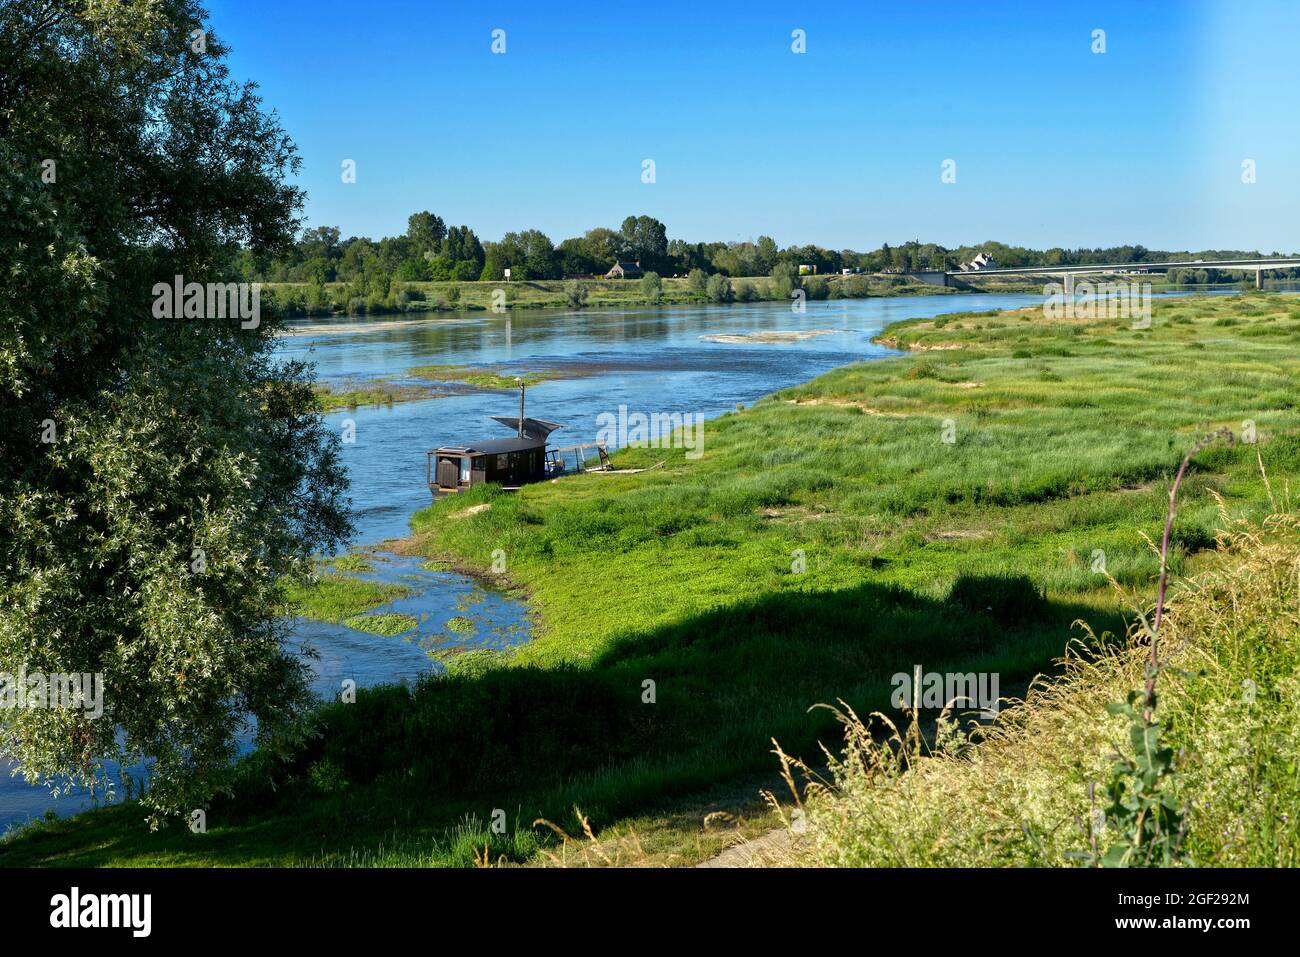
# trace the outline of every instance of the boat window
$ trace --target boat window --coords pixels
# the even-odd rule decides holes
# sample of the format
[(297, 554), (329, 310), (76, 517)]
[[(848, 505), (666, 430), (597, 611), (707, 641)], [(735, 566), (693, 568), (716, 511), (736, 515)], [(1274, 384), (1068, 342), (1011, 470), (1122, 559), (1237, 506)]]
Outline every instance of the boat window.
[(460, 458), (460, 481), (467, 484), (470, 480), (470, 459), (467, 455)]
[(496, 468), (499, 470), (504, 470), (508, 469), (509, 458), (508, 454), (499, 454), (497, 457)]

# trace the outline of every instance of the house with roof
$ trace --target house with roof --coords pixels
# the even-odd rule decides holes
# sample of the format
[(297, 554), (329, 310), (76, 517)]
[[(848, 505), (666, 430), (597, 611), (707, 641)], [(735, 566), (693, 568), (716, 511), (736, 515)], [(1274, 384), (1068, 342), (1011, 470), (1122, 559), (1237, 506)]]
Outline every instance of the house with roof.
[(605, 275), (606, 279), (631, 278), (636, 278), (644, 275), (639, 260), (634, 262), (624, 261), (617, 261)]
[(998, 263), (991, 255), (982, 251), (970, 261), (960, 265), (960, 270), (964, 272), (980, 271), (986, 269), (994, 269), (998, 268)]

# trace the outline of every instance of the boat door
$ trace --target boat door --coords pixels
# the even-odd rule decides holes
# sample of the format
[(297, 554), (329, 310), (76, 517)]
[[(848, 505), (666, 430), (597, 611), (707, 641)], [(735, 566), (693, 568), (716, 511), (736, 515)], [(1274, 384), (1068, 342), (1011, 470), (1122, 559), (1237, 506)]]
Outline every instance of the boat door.
[(450, 458), (441, 457), (438, 459), (437, 472), (437, 483), (439, 487), (454, 489), (457, 487), (457, 469), (455, 461)]

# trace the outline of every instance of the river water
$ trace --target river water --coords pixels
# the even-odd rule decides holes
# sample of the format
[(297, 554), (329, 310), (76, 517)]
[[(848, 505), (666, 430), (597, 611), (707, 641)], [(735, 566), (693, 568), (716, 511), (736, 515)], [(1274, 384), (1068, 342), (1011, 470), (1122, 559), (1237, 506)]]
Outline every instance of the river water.
[[(845, 364), (894, 354), (871, 341), (887, 324), (905, 318), (1042, 303), (1034, 293), (945, 295), (809, 302), (803, 314), (782, 303), (649, 308), (522, 311), (500, 316), (482, 312), (434, 314), (419, 320), (310, 320), (292, 324), (278, 346), (283, 356), (314, 361), (320, 381), (340, 387), (382, 377), (404, 383), (408, 369), (421, 365), (483, 366), (499, 372), (551, 371), (566, 376), (527, 389), (527, 415), (563, 423), (550, 442), (556, 447), (595, 441), (600, 413), (636, 412), (717, 415)], [(486, 589), (462, 575), (425, 569), (418, 562), (383, 552), (382, 542), (407, 535), (410, 514), (429, 503), (425, 451), (436, 446), (510, 435), (488, 416), (517, 414), (518, 393), (465, 390), (434, 398), (335, 412), (326, 418), (333, 427), (356, 435), (341, 447), (351, 479), (357, 546), (379, 546), (373, 578), (407, 584), (413, 594), (375, 610), (405, 612), (421, 621), (413, 633), (393, 638), (367, 634), (343, 626), (298, 620), (294, 637), (317, 649), (315, 689), (323, 697), (333, 697), (346, 677), (361, 685), (408, 680), (439, 666), (430, 653), (457, 647), (502, 647), (529, 637), (525, 608), (509, 596)], [(91, 806), (88, 796), (74, 793), (54, 800), (45, 788), (28, 785), (0, 766), (0, 831), (52, 809), (62, 816)], [(702, 336), (825, 331), (800, 341), (716, 342)], [(471, 621), (473, 628), (449, 629), (452, 618)]]

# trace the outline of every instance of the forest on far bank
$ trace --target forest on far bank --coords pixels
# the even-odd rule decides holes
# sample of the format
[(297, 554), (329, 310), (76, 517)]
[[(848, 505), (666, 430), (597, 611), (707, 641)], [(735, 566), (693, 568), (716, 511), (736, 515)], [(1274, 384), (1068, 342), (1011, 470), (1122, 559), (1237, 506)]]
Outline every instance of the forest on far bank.
[[(306, 228), (289, 249), (272, 259), (245, 249), (236, 256), (232, 271), (245, 281), (314, 284), (347, 283), (349, 298), (387, 297), (393, 283), (503, 280), (507, 268), (513, 281), (602, 277), (616, 261), (639, 262), (643, 269), (665, 277), (684, 276), (694, 270), (731, 277), (769, 276), (778, 264), (813, 267), (819, 275), (844, 271), (872, 273), (953, 270), (983, 251), (1003, 267), (1016, 267), (1257, 257), (1259, 250), (1156, 251), (1137, 245), (1096, 248), (1038, 250), (991, 241), (951, 248), (915, 240), (863, 252), (847, 249), (835, 250), (812, 244), (781, 247), (769, 235), (741, 242), (693, 242), (668, 237), (666, 224), (648, 215), (627, 216), (618, 228), (598, 226), (556, 243), (538, 228), (506, 233), (499, 241), (482, 241), (471, 227), (450, 225), (428, 210), (410, 215), (405, 234), (375, 240), (365, 237), (343, 237), (337, 226)], [(1204, 267), (1173, 271), (1169, 281), (1187, 283), (1230, 281), (1240, 276)]]

